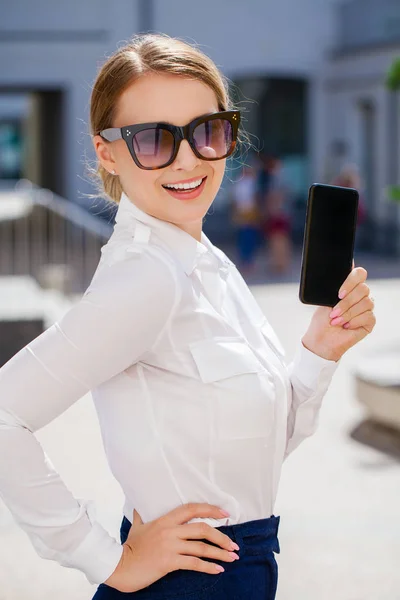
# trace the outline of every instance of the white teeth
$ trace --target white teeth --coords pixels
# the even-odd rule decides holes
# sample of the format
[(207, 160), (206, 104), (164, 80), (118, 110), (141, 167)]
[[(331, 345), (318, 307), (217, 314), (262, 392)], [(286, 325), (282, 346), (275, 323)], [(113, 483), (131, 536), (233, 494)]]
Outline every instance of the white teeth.
[(199, 179), (199, 180), (190, 183), (180, 184), (168, 184), (164, 185), (164, 187), (172, 189), (194, 189), (200, 185), (202, 183), (203, 179)]

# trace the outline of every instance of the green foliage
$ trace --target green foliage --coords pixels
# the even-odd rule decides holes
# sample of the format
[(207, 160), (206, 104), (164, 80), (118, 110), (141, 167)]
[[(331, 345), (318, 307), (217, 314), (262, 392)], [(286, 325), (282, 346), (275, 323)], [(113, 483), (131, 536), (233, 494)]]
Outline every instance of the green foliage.
[(389, 90), (394, 91), (400, 90), (400, 56), (394, 60), (387, 73), (386, 78), (386, 85)]
[[(394, 93), (400, 91), (400, 56), (394, 60), (389, 69), (386, 76), (386, 87)], [(400, 203), (400, 185), (391, 185), (387, 187), (387, 198), (391, 201)]]
[(400, 203), (400, 185), (392, 185), (387, 187), (387, 196), (389, 200)]

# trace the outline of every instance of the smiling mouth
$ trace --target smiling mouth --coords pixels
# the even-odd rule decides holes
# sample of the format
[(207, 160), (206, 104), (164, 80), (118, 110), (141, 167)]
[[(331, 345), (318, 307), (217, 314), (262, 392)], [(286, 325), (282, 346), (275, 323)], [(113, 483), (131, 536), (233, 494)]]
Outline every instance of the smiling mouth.
[(195, 187), (183, 187), (179, 188), (171, 187), (167, 187), (166, 185), (162, 185), (163, 189), (170, 190), (176, 192), (190, 192), (199, 188), (204, 182), (207, 177), (208, 176), (204, 176), (201, 180), (201, 182), (199, 178), (200, 183)]

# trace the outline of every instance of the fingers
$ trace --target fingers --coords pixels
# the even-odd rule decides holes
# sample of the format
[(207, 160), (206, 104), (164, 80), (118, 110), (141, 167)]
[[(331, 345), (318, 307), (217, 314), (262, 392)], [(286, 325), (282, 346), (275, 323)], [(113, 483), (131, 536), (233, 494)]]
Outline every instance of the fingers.
[(177, 569), (190, 570), (202, 572), (212, 574), (219, 574), (225, 570), (222, 566), (209, 562), (203, 560), (197, 557), (190, 556), (180, 556), (178, 564)]
[(227, 512), (214, 505), (203, 503), (188, 503), (174, 509), (162, 517), (161, 518), (167, 525), (174, 526), (186, 523), (195, 518), (211, 518), (219, 520), (230, 515)]
[(230, 552), (206, 543), (198, 541), (184, 541), (178, 550), (181, 555), (195, 556), (201, 558), (205, 558), (227, 562), (233, 562), (239, 559), (239, 556), (234, 552)]
[(354, 305), (347, 311), (342, 315), (343, 323), (349, 322), (358, 316), (366, 312), (373, 312), (374, 307), (374, 303), (371, 298), (368, 296), (362, 299), (361, 301)]
[[(355, 317), (367, 311), (373, 311), (375, 306), (374, 301), (369, 294), (369, 288), (364, 284), (358, 286), (346, 300), (346, 302), (341, 303), (330, 313), (331, 323), (332, 326), (340, 325), (349, 321)], [(364, 289), (364, 285), (367, 290), (366, 292)]]
[(343, 325), (344, 329), (353, 330), (363, 328), (370, 333), (371, 333), (376, 323), (376, 317), (372, 311), (367, 311), (351, 320), (351, 321)]
[(239, 550), (239, 546), (226, 535), (217, 529), (203, 522), (202, 522), (183, 525), (179, 528), (179, 538), (187, 540), (207, 540), (228, 551)]
[(368, 297), (370, 293), (370, 287), (365, 283), (359, 283), (353, 291), (346, 295), (346, 297), (337, 304), (332, 310), (330, 314), (330, 318), (335, 318), (342, 315), (345, 312), (350, 309), (353, 305), (357, 303), (365, 297)]
[(340, 288), (338, 295), (342, 300), (346, 296), (358, 285), (366, 281), (368, 274), (366, 270), (362, 267), (357, 267), (353, 269)]

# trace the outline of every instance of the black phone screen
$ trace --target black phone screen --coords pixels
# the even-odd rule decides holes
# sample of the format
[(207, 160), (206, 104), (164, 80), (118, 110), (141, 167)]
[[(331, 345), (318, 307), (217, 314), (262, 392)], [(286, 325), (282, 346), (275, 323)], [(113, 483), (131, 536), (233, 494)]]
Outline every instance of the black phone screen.
[(339, 301), (338, 294), (339, 290), (352, 268), (359, 195), (356, 189), (319, 184), (315, 184), (310, 188), (308, 200), (304, 238), (300, 291), (300, 299), (303, 303), (324, 306), (333, 306)]

